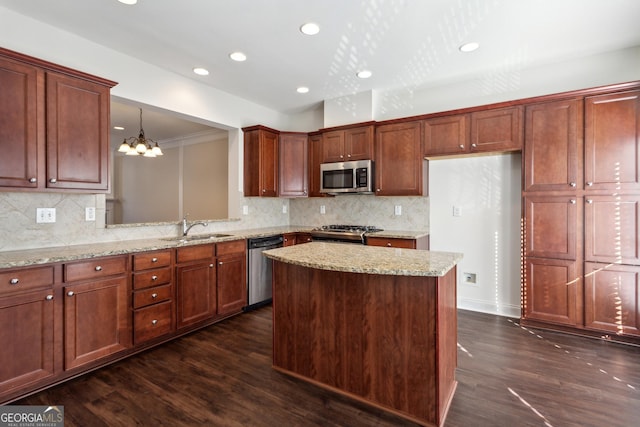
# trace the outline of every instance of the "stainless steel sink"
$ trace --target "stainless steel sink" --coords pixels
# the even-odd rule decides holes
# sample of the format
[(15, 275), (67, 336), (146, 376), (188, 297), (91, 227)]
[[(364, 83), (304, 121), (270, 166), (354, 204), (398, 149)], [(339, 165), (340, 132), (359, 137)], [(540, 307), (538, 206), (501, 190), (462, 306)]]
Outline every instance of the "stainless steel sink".
[(211, 234), (192, 235), (184, 236), (180, 236), (168, 238), (162, 238), (161, 240), (167, 241), (184, 242), (190, 241), (209, 240), (220, 238), (229, 237), (233, 236), (231, 234), (217, 233), (209, 233)]

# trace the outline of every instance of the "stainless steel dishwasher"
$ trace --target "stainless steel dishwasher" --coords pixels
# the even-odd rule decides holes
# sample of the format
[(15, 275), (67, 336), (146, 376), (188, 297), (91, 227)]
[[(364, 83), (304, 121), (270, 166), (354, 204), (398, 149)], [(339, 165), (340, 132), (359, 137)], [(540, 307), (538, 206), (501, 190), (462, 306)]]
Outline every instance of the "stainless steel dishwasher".
[(267, 304), (272, 301), (272, 260), (262, 255), (263, 250), (277, 248), (283, 246), (283, 235), (273, 236), (248, 239), (248, 272), (247, 276), (248, 288), (248, 303), (244, 311), (251, 310)]

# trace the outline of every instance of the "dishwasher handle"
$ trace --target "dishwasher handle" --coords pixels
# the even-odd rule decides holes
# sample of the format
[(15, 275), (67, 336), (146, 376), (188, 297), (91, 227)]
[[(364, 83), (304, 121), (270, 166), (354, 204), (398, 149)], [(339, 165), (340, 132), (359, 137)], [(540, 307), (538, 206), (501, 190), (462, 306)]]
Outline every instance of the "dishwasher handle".
[(251, 249), (270, 247), (278, 247), (282, 246), (284, 241), (283, 236), (279, 235), (280, 236), (274, 236), (262, 238), (250, 239), (248, 241), (248, 248)]

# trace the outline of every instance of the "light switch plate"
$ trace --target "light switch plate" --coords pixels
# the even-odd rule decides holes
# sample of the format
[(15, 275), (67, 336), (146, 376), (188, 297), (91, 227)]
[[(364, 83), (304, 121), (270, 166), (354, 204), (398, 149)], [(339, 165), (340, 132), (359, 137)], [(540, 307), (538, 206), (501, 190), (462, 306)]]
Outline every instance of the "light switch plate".
[(248, 215), (249, 211), (249, 207), (247, 205), (243, 205), (242, 210), (243, 215)]
[(395, 205), (394, 210), (394, 215), (399, 216), (403, 215), (402, 214), (402, 206), (400, 205)]
[(325, 214), (326, 212), (326, 210), (325, 205), (321, 205), (320, 208), (320, 214)]
[(95, 207), (86, 207), (85, 210), (85, 221), (95, 221), (96, 219), (96, 211)]
[(56, 223), (56, 208), (36, 208), (36, 223)]

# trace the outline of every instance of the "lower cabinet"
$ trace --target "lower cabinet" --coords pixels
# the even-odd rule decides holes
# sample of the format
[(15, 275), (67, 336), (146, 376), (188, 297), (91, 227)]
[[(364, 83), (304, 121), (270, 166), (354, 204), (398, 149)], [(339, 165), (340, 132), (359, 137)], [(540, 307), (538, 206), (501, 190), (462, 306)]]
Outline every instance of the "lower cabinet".
[(246, 271), (247, 269), (246, 240), (239, 240), (237, 241), (217, 243), (217, 252), (217, 314), (222, 316), (239, 312), (247, 305), (247, 282)]
[(215, 317), (217, 309), (215, 252), (215, 245), (209, 244), (181, 248), (177, 249), (176, 283), (177, 287), (176, 297), (177, 303), (177, 327), (180, 328), (192, 325)]
[(401, 238), (379, 237), (372, 237), (367, 237), (366, 242), (368, 246), (376, 246), (400, 248), (427, 250), (429, 249), (429, 240), (428, 236), (424, 236), (417, 238)]

